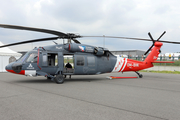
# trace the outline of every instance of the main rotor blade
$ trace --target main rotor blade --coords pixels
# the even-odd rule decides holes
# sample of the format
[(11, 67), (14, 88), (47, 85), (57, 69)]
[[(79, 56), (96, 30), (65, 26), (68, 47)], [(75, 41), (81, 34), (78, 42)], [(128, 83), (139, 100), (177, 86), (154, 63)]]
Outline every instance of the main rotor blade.
[(153, 40), (147, 39), (137, 38), (123, 37), (109, 36), (80, 36), (83, 37), (101, 37), (110, 38), (114, 38), (127, 39), (138, 40), (151, 41)]
[(156, 40), (159, 41), (162, 36), (167, 32), (165, 31), (164, 31), (161, 36)]
[(72, 39), (75, 43), (80, 44), (82, 44), (76, 39)]
[(20, 42), (9, 44), (1, 46), (0, 47), (1, 48), (11, 46), (22, 44), (35, 42), (46, 41), (57, 39), (60, 37), (50, 37), (52, 38), (47, 38), (37, 39), (31, 40)]
[(4, 24), (0, 24), (0, 27), (12, 29), (24, 30), (33, 31), (46, 33), (56, 35), (62, 38), (68, 38), (68, 35), (64, 33), (57, 31), (45, 29), (38, 28), (26, 27), (22, 26), (10, 25)]
[[(138, 40), (149, 41), (153, 41), (149, 39), (137, 38), (123, 37), (109, 36), (80, 36), (83, 37), (100, 37), (104, 38), (102, 37), (109, 38), (114, 38), (125, 39)], [(158, 42), (170, 43), (175, 44), (180, 44), (180, 42), (175, 42), (161, 40), (161, 41)]]
[(169, 43), (176, 44), (180, 44), (180, 42), (176, 42), (166, 41), (160, 40), (162, 41), (158, 41), (161, 42)]

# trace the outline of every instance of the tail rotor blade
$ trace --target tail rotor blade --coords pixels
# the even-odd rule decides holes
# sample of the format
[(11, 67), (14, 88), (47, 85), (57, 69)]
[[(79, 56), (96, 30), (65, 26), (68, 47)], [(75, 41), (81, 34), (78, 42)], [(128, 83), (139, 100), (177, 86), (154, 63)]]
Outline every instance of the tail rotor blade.
[(151, 50), (154, 45), (153, 43), (152, 46), (143, 54), (145, 55)]
[(154, 43), (155, 42), (150, 32), (148, 34), (151, 39), (153, 42)]
[(162, 36), (167, 32), (165, 31), (164, 31), (161, 36), (156, 40), (159, 41)]

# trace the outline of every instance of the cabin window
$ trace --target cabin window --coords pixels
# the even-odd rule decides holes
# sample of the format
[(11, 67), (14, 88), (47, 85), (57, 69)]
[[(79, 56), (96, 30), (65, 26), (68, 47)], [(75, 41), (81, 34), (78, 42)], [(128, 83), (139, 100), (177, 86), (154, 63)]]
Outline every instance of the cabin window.
[(87, 58), (87, 62), (88, 66), (95, 66), (95, 57), (92, 56), (88, 56)]
[(37, 57), (38, 57), (37, 53), (31, 53), (26, 61), (26, 62), (30, 63), (29, 62), (33, 63), (37, 63)]
[(80, 66), (84, 66), (84, 57), (82, 56), (78, 56), (77, 59), (77, 65)]
[(58, 54), (54, 53), (48, 53), (48, 66), (57, 66), (58, 64), (58, 59), (57, 58)]
[(42, 66), (47, 66), (47, 53), (43, 53), (42, 56)]

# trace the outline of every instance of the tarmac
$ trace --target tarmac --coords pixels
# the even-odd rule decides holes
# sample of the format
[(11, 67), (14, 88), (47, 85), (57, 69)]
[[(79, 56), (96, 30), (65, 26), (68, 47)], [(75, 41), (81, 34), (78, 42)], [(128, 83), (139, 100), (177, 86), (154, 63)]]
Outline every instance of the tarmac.
[(131, 72), (129, 73), (112, 73), (104, 74), (100, 75), (72, 76), (72, 79), (67, 78), (64, 84), (57, 84), (49, 80), (44, 77), (29, 77), (8, 73), (0, 73), (0, 120), (69, 120), (180, 120), (180, 75), (170, 74), (148, 73), (142, 73), (144, 78), (126, 79), (106, 79), (107, 76), (137, 76), (137, 74)]

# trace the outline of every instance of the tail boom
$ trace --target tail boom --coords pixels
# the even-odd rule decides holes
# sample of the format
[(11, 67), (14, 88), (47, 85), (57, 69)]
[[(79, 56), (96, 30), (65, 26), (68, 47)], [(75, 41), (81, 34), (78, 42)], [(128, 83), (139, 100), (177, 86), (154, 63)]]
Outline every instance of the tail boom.
[(117, 57), (117, 61), (112, 72), (122, 72), (133, 71), (137, 71), (145, 69), (152, 67), (153, 67), (153, 63), (155, 63), (157, 59), (160, 52), (160, 49), (163, 44), (160, 42), (155, 42), (154, 46), (151, 51), (150, 53), (145, 60), (146, 61), (139, 61), (125, 58)]

